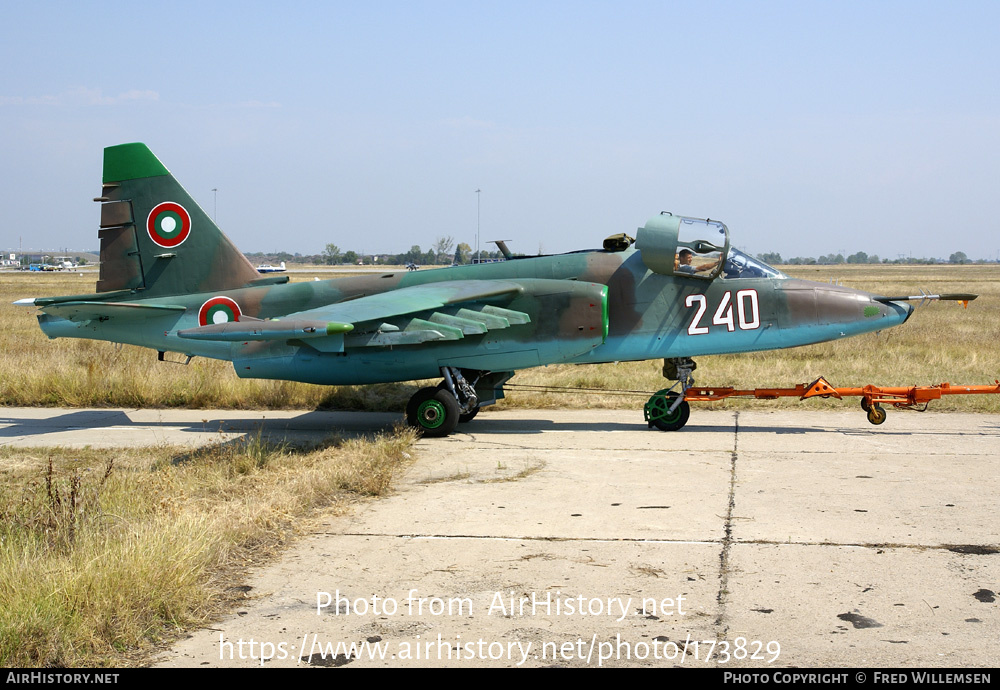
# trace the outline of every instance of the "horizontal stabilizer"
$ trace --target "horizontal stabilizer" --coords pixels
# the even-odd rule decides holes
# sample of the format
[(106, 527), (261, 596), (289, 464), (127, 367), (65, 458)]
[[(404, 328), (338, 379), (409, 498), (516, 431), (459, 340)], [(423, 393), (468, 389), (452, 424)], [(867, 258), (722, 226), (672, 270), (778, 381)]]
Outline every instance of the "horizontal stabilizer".
[(184, 312), (186, 307), (178, 305), (170, 305), (116, 302), (112, 303), (100, 301), (72, 301), (39, 306), (43, 312), (75, 322), (112, 318), (134, 321), (138, 321), (174, 315)]

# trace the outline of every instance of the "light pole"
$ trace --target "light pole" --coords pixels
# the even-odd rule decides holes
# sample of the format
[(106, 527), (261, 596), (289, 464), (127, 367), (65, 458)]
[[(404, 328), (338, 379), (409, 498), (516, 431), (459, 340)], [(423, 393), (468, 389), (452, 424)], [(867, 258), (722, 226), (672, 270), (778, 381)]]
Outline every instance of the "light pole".
[(476, 256), (474, 263), (479, 263), (480, 239), (480, 210), (481, 188), (474, 191), (477, 195), (477, 222), (476, 245)]
[(213, 219), (217, 225), (217, 188), (213, 188)]

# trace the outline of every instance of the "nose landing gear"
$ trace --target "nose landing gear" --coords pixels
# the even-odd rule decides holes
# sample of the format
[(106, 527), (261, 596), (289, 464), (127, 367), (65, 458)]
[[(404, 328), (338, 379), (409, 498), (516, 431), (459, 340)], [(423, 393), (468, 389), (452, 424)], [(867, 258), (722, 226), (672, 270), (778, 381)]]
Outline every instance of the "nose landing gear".
[(690, 407), (688, 403), (682, 400), (677, 405), (677, 401), (681, 396), (667, 388), (654, 394), (644, 406), (644, 416), (650, 428), (654, 426), (661, 431), (673, 431), (681, 429), (687, 423), (690, 413)]
[[(679, 382), (667, 389), (663, 389), (652, 395), (644, 406), (644, 416), (650, 428), (654, 427), (663, 431), (673, 431), (681, 429), (687, 423), (690, 413), (690, 405), (684, 398), (686, 393), (694, 384), (692, 373), (698, 365), (690, 358), (664, 358), (663, 377)], [(672, 391), (679, 384), (681, 388), (680, 393)]]

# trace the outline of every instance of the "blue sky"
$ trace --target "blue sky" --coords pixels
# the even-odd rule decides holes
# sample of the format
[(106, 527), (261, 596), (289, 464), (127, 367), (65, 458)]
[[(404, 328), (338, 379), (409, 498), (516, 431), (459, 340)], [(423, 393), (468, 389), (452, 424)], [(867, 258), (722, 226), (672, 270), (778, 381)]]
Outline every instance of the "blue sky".
[(210, 214), (216, 201), (219, 224), (244, 251), (320, 252), (327, 243), (364, 252), (404, 251), (416, 243), (426, 250), (443, 235), (475, 245), (479, 188), (481, 239), (511, 239), (515, 251), (554, 252), (598, 246), (606, 235), (632, 231), (661, 210), (726, 221), (736, 245), (753, 252), (776, 251), (787, 257), (860, 251), (882, 255), (998, 257), (1000, 246), (995, 198), (1000, 178), (1000, 2), (390, 2), (367, 3), (142, 2), (118, 6), (94, 2), (7, 3), (0, 31), (0, 212), (3, 218), (0, 248), (95, 248), (103, 146), (143, 140)]

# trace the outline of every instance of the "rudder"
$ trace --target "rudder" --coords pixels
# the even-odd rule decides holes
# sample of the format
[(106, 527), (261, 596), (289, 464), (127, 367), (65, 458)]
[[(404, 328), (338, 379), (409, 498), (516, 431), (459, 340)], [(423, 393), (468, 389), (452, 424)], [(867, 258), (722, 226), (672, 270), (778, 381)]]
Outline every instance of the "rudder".
[(104, 149), (103, 191), (101, 197), (94, 200), (102, 203), (99, 235), (101, 263), (97, 291), (136, 290), (149, 297), (221, 291), (242, 287), (260, 278), (260, 274), (143, 143), (129, 143)]

